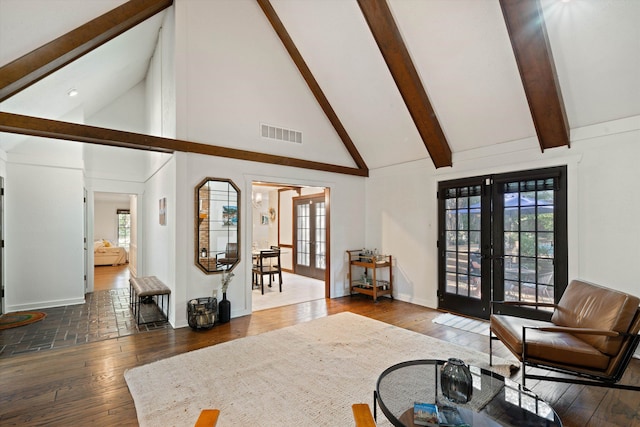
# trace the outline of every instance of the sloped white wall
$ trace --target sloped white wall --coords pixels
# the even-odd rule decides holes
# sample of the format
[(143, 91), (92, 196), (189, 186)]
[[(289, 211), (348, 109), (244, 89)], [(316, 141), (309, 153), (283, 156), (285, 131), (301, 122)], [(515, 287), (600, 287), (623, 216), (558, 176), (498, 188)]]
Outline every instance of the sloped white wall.
[[(104, 0), (96, 1), (74, 0), (63, 2), (56, 2), (53, 12), (42, 12), (51, 10), (52, 4), (50, 0), (3, 0), (0, 15), (0, 64), (3, 65), (61, 36), (69, 31), (93, 19), (126, 2), (126, 0)], [(55, 20), (51, 15), (55, 13)]]
[(633, 193), (636, 183), (640, 182), (640, 170), (636, 164), (640, 154), (640, 117), (572, 131), (571, 147), (548, 150), (543, 154), (538, 150), (522, 149), (530, 145), (526, 140), (461, 154), (454, 158), (454, 167), (436, 171), (429, 160), (374, 170), (366, 183), (366, 246), (395, 256), (395, 291), (399, 299), (437, 308), (437, 181), (480, 175), (561, 165), (568, 165), (568, 199), (569, 279), (580, 278), (640, 296), (637, 275), (633, 266), (640, 257), (640, 224), (637, 219), (640, 201)]
[(145, 83), (146, 87), (147, 129), (147, 134), (171, 138), (175, 138), (176, 132), (176, 104), (174, 59), (175, 55), (175, 40), (174, 33), (175, 29), (174, 8), (169, 8), (166, 12), (147, 74)]
[[(184, 140), (348, 166), (353, 166), (354, 162), (297, 69), (256, 1), (175, 1), (175, 46), (177, 125), (177, 137)], [(303, 132), (303, 144), (265, 139), (260, 136), (260, 123)]]
[(94, 126), (140, 133), (147, 133), (146, 108), (146, 86), (144, 80), (128, 91), (109, 105), (86, 119), (86, 124)]

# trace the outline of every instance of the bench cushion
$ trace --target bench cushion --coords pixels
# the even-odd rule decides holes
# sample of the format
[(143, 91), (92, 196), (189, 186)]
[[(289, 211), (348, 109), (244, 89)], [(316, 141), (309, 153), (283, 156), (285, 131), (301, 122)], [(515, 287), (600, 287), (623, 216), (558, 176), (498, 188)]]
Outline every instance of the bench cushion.
[[(631, 323), (640, 303), (640, 299), (622, 292), (579, 280), (573, 280), (566, 289), (551, 319), (554, 324), (560, 326), (611, 330), (619, 332), (628, 332)], [(615, 355), (619, 352), (623, 337), (608, 337), (592, 335), (579, 335), (578, 337), (600, 351), (609, 355)]]
[[(609, 365), (610, 357), (602, 353), (586, 342), (569, 333), (543, 332), (529, 329), (526, 333), (527, 345), (527, 357), (568, 365), (603, 370)], [(520, 358), (522, 351), (522, 326), (556, 326), (550, 322), (521, 318), (513, 316), (492, 314), (491, 319), (491, 328), (494, 333), (509, 349), (513, 353)]]
[(169, 294), (171, 293), (171, 290), (155, 276), (144, 276), (140, 277), (136, 277), (130, 278), (130, 282), (137, 296), (140, 297)]

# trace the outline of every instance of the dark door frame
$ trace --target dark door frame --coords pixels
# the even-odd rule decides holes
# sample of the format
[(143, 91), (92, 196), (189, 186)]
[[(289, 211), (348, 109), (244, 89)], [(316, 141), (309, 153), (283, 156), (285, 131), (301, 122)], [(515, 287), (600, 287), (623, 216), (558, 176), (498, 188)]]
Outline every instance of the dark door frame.
[[(557, 166), (545, 168), (465, 178), (438, 183), (438, 306), (443, 309), (481, 318), (489, 318), (491, 300), (505, 300), (504, 271), (504, 235), (504, 186), (508, 183), (515, 183), (525, 185), (519, 192), (538, 191), (542, 188), (550, 188), (554, 191), (553, 241), (555, 242), (552, 260), (553, 264), (553, 298), (556, 303), (562, 295), (568, 283), (567, 166)], [(459, 197), (463, 200), (472, 195), (480, 199), (481, 230), (472, 229), (481, 234), (480, 243), (481, 265), (481, 298), (472, 298), (470, 294), (464, 295), (464, 285), (471, 286), (471, 245), (467, 245), (467, 250), (458, 251), (458, 239), (454, 250), (447, 239), (446, 224), (446, 200)], [(548, 311), (518, 307), (508, 307), (502, 312), (542, 319), (548, 319), (550, 315)], [(456, 287), (461, 281), (463, 293), (447, 292), (447, 279), (456, 276)], [(455, 254), (455, 266), (447, 266), (447, 255)], [(539, 287), (538, 272), (535, 272), (534, 289)], [(448, 208), (450, 213), (454, 210), (458, 216), (458, 206)], [(455, 230), (470, 231), (462, 227), (456, 225)], [(467, 210), (468, 218), (474, 212)], [(468, 253), (467, 261), (460, 253), (464, 255)]]

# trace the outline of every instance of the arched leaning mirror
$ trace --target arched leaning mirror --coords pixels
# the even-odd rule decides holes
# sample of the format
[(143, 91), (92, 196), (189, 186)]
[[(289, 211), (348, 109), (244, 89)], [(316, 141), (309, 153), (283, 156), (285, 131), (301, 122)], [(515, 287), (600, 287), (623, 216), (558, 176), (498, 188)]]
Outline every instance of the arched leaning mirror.
[(195, 236), (195, 263), (205, 274), (219, 273), (232, 270), (240, 260), (240, 219), (240, 190), (231, 180), (216, 178), (206, 178), (195, 187), (195, 221), (196, 225)]

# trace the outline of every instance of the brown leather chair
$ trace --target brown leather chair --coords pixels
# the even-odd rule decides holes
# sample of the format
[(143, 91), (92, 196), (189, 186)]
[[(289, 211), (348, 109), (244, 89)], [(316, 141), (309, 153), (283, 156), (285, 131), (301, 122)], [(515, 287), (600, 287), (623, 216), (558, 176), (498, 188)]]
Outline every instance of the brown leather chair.
[(229, 268), (238, 261), (238, 243), (227, 243), (226, 247), (225, 252), (220, 252), (216, 254), (216, 260), (217, 268), (225, 270)]
[[(522, 386), (527, 378), (551, 381), (600, 386), (640, 391), (640, 386), (618, 384), (638, 345), (640, 338), (640, 298), (622, 292), (579, 280), (572, 280), (557, 304), (519, 302), (493, 302), (490, 326), (490, 365), (492, 361), (492, 341), (498, 339), (522, 362)], [(501, 305), (515, 305), (545, 307), (553, 307), (554, 311), (550, 321), (534, 320), (499, 313)], [(535, 367), (571, 375), (571, 377), (545, 376), (526, 373), (526, 367)]]

